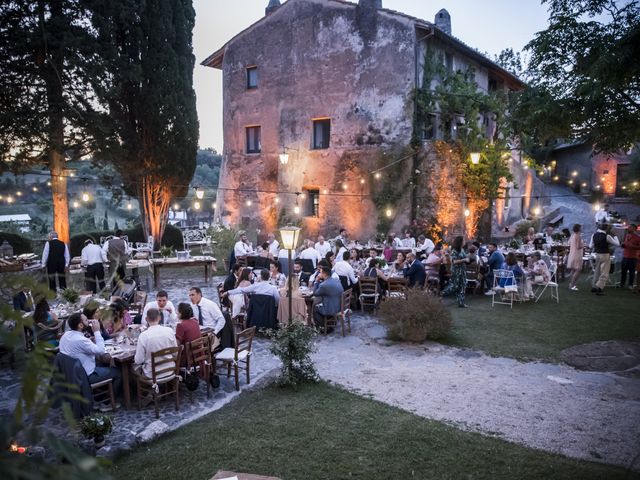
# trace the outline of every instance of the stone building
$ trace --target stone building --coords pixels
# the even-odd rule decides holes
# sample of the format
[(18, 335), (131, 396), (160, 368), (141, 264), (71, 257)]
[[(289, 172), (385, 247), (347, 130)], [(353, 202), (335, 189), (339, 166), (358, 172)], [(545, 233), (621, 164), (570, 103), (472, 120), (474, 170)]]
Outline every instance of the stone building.
[[(478, 89), (522, 89), (522, 82), (452, 35), (450, 16), (445, 9), (437, 12), (433, 23), (383, 8), (381, 0), (360, 0), (357, 4), (341, 0), (269, 0), (264, 17), (238, 34), (202, 62), (204, 66), (220, 69), (223, 74), (223, 100), (224, 158), (220, 176), (217, 214), (223, 222), (244, 228), (271, 230), (288, 221), (302, 223), (309, 234), (337, 232), (343, 226), (352, 232), (354, 238), (366, 239), (375, 234), (380, 216), (394, 217), (393, 228), (400, 228), (409, 223), (411, 214), (410, 191), (403, 192), (394, 205), (381, 209), (372, 196), (377, 169), (402, 158), (402, 152), (410, 143), (414, 129), (416, 109), (413, 92), (422, 84), (423, 64), (427, 48), (441, 53), (448, 70), (474, 68)], [(435, 111), (428, 129), (420, 133), (426, 146), (432, 139), (441, 137), (444, 128), (455, 129), (461, 123), (442, 125)], [(508, 217), (523, 218), (521, 205), (510, 214), (501, 204), (497, 220), (503, 224)], [(522, 170), (516, 157), (514, 168), (524, 179), (533, 174)], [(399, 176), (410, 176), (411, 162), (405, 162)], [(483, 120), (488, 131), (492, 129), (491, 118)], [(460, 223), (456, 214), (452, 223)]]

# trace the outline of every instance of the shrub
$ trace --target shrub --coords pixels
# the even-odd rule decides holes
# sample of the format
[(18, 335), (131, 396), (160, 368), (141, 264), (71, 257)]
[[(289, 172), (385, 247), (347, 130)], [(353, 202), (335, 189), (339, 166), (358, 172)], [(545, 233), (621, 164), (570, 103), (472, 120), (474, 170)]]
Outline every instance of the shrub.
[(219, 265), (223, 264), (222, 259), (228, 259), (237, 239), (237, 231), (231, 228), (226, 227), (220, 224), (215, 224), (208, 228), (207, 234), (211, 236), (212, 240), (216, 242), (214, 246), (214, 256), (218, 259)]
[(267, 333), (273, 341), (270, 351), (282, 361), (281, 375), (276, 383), (282, 386), (295, 386), (301, 383), (312, 382), (318, 382), (318, 375), (310, 355), (314, 350), (313, 339), (316, 334), (316, 330), (301, 323), (294, 322), (277, 330), (268, 330)]
[(27, 238), (21, 235), (16, 233), (4, 232), (0, 231), (0, 245), (6, 240), (13, 248), (14, 255), (19, 255), (25, 253), (33, 253), (33, 247), (31, 241)]
[(539, 227), (540, 221), (538, 220), (533, 220), (529, 221), (522, 221), (517, 224), (514, 237), (524, 238), (527, 234), (530, 227), (533, 227), (537, 231), (539, 231)]
[(420, 290), (410, 289), (407, 293), (407, 299), (393, 297), (382, 303), (379, 311), (382, 323), (387, 327), (387, 335), (390, 340), (405, 341), (419, 343), (429, 339), (435, 340), (445, 337), (450, 331), (452, 327), (452, 319), (449, 311), (442, 302), (440, 298), (432, 296)]

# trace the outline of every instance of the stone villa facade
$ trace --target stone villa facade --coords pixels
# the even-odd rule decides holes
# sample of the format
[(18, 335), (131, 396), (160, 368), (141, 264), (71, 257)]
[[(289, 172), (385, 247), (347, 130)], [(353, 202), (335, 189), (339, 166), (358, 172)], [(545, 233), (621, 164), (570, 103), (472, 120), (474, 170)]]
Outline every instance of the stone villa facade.
[[(422, 83), (422, 67), (426, 50), (441, 52), (448, 69), (474, 68), (478, 89), (520, 89), (523, 85), (518, 79), (451, 35), (451, 20), (446, 10), (438, 11), (433, 23), (383, 8), (381, 0), (360, 0), (358, 4), (341, 0), (270, 0), (263, 18), (239, 33), (201, 63), (206, 66), (222, 70), (223, 76), (223, 101), (224, 157), (220, 176), (217, 217), (223, 222), (246, 229), (273, 230), (285, 222), (293, 221), (302, 224), (308, 234), (331, 233), (344, 226), (357, 238), (366, 239), (376, 234), (379, 215), (394, 216), (393, 228), (401, 228), (410, 222), (410, 192), (404, 192), (401, 199), (386, 209), (376, 208), (371, 189), (376, 170), (385, 162), (383, 152), (390, 163), (399, 158), (399, 148), (408, 146), (412, 137), (416, 110), (413, 93)], [(498, 223), (527, 215), (529, 206), (519, 201), (510, 213), (501, 202)], [(523, 186), (534, 173), (522, 169), (514, 157), (514, 175)], [(433, 118), (434, 128), (424, 141), (441, 136), (442, 129), (435, 111)]]

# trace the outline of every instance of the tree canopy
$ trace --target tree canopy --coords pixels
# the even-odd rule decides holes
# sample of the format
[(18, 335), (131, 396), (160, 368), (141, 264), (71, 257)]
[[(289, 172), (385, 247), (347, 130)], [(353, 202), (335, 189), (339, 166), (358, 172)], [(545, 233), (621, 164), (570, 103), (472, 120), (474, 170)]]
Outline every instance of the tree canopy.
[(518, 116), (526, 118), (536, 137), (541, 142), (557, 138), (591, 140), (597, 150), (612, 151), (627, 147), (640, 138), (640, 61), (640, 10), (637, 0), (622, 2), (611, 0), (542, 0), (549, 8), (549, 25), (547, 29), (536, 34), (534, 39), (524, 48), (531, 54), (528, 69), (530, 88), (521, 97)]

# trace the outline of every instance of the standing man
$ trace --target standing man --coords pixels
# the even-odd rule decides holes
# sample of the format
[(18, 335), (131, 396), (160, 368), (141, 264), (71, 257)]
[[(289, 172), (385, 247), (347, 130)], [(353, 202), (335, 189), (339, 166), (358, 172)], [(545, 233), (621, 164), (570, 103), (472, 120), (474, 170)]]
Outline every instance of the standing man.
[(106, 260), (106, 255), (100, 246), (94, 244), (90, 238), (84, 241), (84, 247), (81, 253), (81, 266), (85, 268), (85, 288), (95, 293), (104, 289), (105, 288), (104, 275), (104, 268), (103, 264)]
[(611, 257), (610, 246), (616, 247), (620, 245), (618, 239), (608, 234), (606, 230), (607, 224), (600, 224), (597, 230), (593, 235), (590, 242), (590, 246), (595, 255), (595, 263), (594, 278), (591, 292), (600, 296), (604, 295), (603, 289), (609, 277), (611, 262)]
[(203, 297), (201, 289), (197, 287), (192, 287), (189, 291), (189, 296), (194, 314), (195, 318), (197, 318), (200, 326), (212, 328), (218, 338), (225, 326), (226, 320), (219, 307), (216, 303)]
[(113, 280), (115, 272), (115, 281), (125, 279), (126, 273), (126, 267), (129, 251), (129, 245), (123, 237), (123, 232), (119, 228), (115, 233), (113, 238), (104, 243), (102, 248), (110, 263), (109, 268), (109, 278)]
[(142, 325), (148, 325), (146, 320), (148, 312), (152, 309), (158, 310), (159, 314), (159, 325), (168, 326), (176, 325), (178, 320), (177, 317), (176, 310), (173, 304), (168, 298), (168, 293), (163, 290), (159, 290), (156, 295), (156, 301), (151, 301), (146, 304), (142, 313)]
[(268, 236), (269, 252), (272, 257), (274, 259), (278, 257), (279, 249), (279, 243), (276, 239), (274, 234), (269, 232)]
[[(148, 378), (152, 378), (152, 354), (163, 349), (177, 346), (177, 341), (173, 329), (159, 324), (160, 320), (160, 312), (153, 308), (148, 310), (146, 320), (149, 328), (140, 334), (134, 359), (135, 368)], [(167, 369), (169, 365), (163, 365), (163, 369)], [(165, 376), (171, 375), (168, 371)]]
[(623, 255), (621, 267), (621, 272), (620, 287), (624, 289), (628, 273), (629, 276), (629, 281), (628, 285), (629, 289), (633, 289), (638, 254), (640, 251), (640, 237), (637, 233), (637, 226), (634, 224), (630, 224), (628, 228), (622, 243), (623, 251)]
[(315, 245), (315, 250), (317, 250), (321, 257), (321, 258), (325, 258), (326, 254), (330, 251), (331, 251), (331, 245), (327, 242), (325, 242), (325, 240), (324, 236), (320, 235), (317, 237), (317, 241)]
[(320, 267), (320, 271), (318, 276), (320, 281), (315, 287), (313, 296), (318, 300), (313, 309), (313, 314), (314, 322), (318, 328), (324, 326), (324, 317), (334, 315), (341, 310), (342, 296), (344, 290), (339, 280), (332, 277), (331, 268), (324, 265)]
[(42, 256), (42, 262), (46, 267), (49, 283), (49, 289), (56, 292), (56, 279), (60, 289), (66, 289), (66, 270), (68, 269), (70, 261), (70, 253), (67, 245), (58, 239), (58, 232), (52, 231), (49, 235), (49, 239), (45, 244)]
[(487, 263), (489, 270), (485, 276), (485, 280), (486, 286), (488, 290), (484, 295), (494, 295), (493, 286), (494, 280), (494, 276), (493, 272), (498, 269), (502, 269), (505, 262), (504, 255), (498, 251), (496, 243), (489, 243), (487, 247), (489, 254), (488, 262)]

